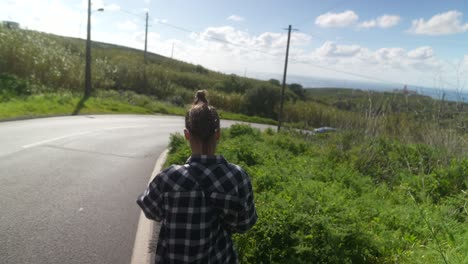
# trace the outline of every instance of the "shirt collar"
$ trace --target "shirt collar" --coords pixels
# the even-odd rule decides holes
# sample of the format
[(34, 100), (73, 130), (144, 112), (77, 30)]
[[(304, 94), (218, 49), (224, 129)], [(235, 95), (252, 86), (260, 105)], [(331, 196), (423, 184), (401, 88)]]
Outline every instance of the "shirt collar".
[(209, 155), (191, 155), (186, 162), (187, 164), (192, 163), (212, 164), (219, 163), (228, 163), (222, 155), (207, 156)]

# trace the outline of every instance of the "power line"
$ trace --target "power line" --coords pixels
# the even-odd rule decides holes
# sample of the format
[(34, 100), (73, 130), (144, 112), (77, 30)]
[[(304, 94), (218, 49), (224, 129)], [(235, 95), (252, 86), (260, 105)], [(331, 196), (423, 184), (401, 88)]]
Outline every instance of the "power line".
[[(272, 54), (256, 48), (243, 45), (238, 43), (234, 43), (225, 39), (218, 38), (213, 36), (203, 36), (206, 38), (219, 42), (238, 47), (245, 49), (249, 51), (252, 51), (264, 54), (278, 58), (278, 55)], [(157, 21), (159, 24), (179, 30), (188, 33), (192, 33), (200, 36), (203, 34), (202, 33), (183, 27), (165, 22), (159, 21)]]
[(118, 10), (127, 14), (141, 18), (144, 18), (144, 13), (140, 14), (137, 14), (127, 10), (121, 9)]
[(334, 72), (349, 75), (354, 77), (358, 77), (364, 79), (365, 79), (384, 84), (390, 84), (405, 85), (404, 83), (396, 82), (374, 77), (348, 71), (337, 69), (312, 63), (313, 62), (305, 61), (294, 61), (293, 59), (292, 63), (296, 63), (304, 64), (317, 68)]
[[(301, 64), (305, 64), (320, 69), (343, 74), (364, 79), (383, 84), (392, 84), (400, 86), (408, 84), (406, 83), (391, 81), (380, 78), (375, 77), (353, 72), (329, 67), (321, 65), (315, 64), (309, 61), (299, 61), (292, 58), (291, 63)], [(211, 36), (203, 36), (207, 39), (210, 39), (214, 41), (223, 43), (244, 49), (250, 52), (255, 52), (271, 56), (279, 60), (278, 55), (267, 52), (250, 46), (246, 46), (238, 43), (234, 43), (228, 40)], [(198, 34), (200, 37), (201, 33), (184, 27), (161, 21), (157, 21), (159, 24), (182, 31), (188, 33)]]
[[(313, 67), (322, 69), (334, 72), (348, 75), (365, 79), (370, 80), (384, 84), (390, 84), (405, 85), (404, 83), (400, 83), (386, 80), (374, 77), (343, 70), (335, 69), (328, 67), (311, 63), (307, 61), (299, 61), (292, 59), (291, 62), (297, 64), (297, 63), (309, 65)], [(231, 42), (227, 40), (211, 36), (204, 36), (207, 38), (215, 41), (242, 48), (247, 50), (264, 54), (275, 57), (275, 58), (279, 59), (278, 56), (265, 51), (243, 45), (236, 43)], [(192, 30), (184, 27), (172, 24), (166, 22), (158, 21), (159, 24), (167, 26), (187, 33), (193, 33), (201, 36), (201, 33)]]

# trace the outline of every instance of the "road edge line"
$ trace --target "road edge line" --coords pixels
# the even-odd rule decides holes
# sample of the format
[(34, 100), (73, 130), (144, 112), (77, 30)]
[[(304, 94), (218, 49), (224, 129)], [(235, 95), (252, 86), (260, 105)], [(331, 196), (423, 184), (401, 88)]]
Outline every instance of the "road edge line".
[[(146, 218), (142, 211), (139, 218), (137, 230), (134, 242), (133, 250), (130, 264), (141, 264), (150, 263), (151, 259), (151, 254), (149, 251), (149, 245), (150, 241), (153, 237), (153, 233), (155, 222)], [(159, 156), (157, 160), (153, 170), (148, 184), (152, 181), (159, 171), (161, 171), (162, 167), (166, 160), (168, 152), (168, 149), (165, 149)]]

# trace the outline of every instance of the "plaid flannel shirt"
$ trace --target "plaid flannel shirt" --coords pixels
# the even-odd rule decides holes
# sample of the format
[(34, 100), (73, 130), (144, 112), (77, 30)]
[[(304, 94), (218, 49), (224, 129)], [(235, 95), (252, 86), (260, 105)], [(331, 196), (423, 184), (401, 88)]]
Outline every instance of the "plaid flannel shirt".
[(155, 258), (155, 263), (238, 263), (237, 257), (231, 238), (231, 233), (243, 233), (250, 229), (257, 220), (251, 183), (248, 174), (239, 166), (229, 163), (221, 156), (192, 155), (187, 161), (185, 165), (173, 165), (159, 173), (149, 185), (146, 191), (138, 197), (137, 203), (141, 207), (147, 218), (162, 222)]

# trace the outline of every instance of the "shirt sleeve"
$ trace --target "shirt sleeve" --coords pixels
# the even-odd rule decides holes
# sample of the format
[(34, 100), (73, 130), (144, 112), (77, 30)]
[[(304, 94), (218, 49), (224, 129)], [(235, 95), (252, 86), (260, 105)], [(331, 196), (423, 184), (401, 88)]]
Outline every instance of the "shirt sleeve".
[(256, 222), (258, 218), (255, 207), (252, 187), (248, 174), (240, 170), (243, 180), (238, 188), (238, 192), (234, 194), (212, 193), (210, 195), (211, 201), (214, 206), (221, 210), (221, 214), (220, 216), (226, 229), (233, 233), (243, 233), (251, 229)]
[(153, 181), (149, 185), (145, 191), (137, 198), (137, 203), (141, 208), (148, 219), (154, 220), (159, 222), (163, 217), (163, 211), (162, 207), (163, 205), (162, 201), (161, 182), (161, 178), (158, 174)]
[(240, 198), (241, 207), (238, 213), (237, 225), (233, 229), (234, 232), (243, 233), (251, 229), (256, 222), (258, 218), (254, 202), (254, 197), (251, 183), (248, 175), (245, 172), (245, 179), (242, 186), (243, 190), (240, 194), (246, 195)]

